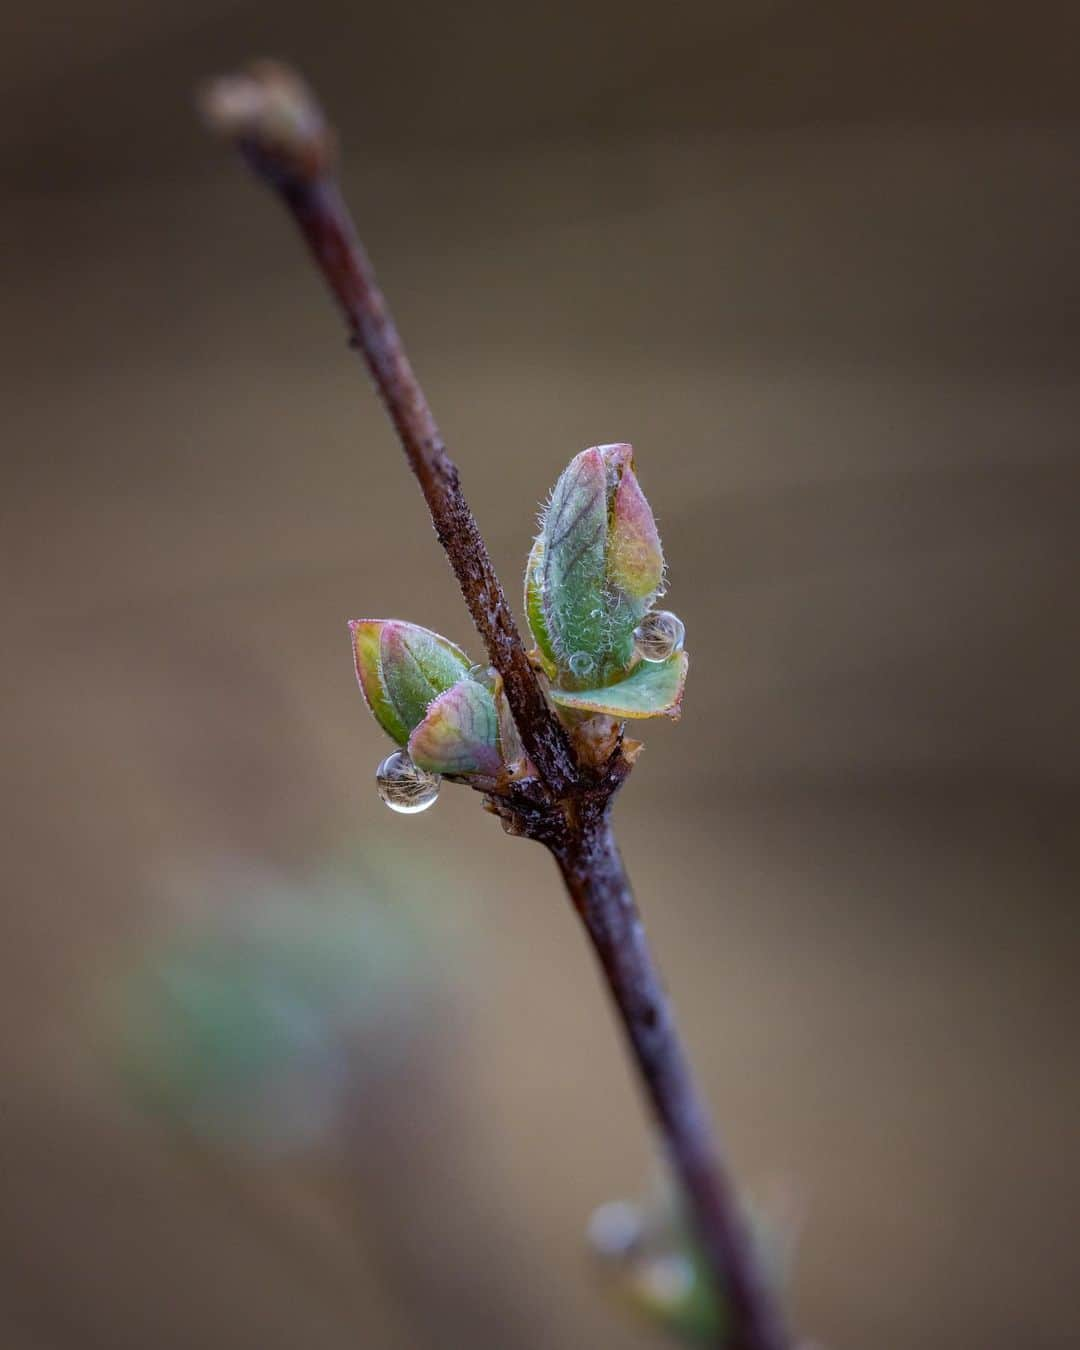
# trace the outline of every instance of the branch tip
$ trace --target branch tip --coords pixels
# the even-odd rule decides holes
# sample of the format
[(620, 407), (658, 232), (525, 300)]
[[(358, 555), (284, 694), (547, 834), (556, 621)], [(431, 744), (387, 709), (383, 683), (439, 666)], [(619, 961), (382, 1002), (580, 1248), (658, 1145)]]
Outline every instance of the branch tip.
[(336, 138), (309, 86), (294, 70), (276, 61), (264, 60), (251, 63), (246, 70), (211, 79), (197, 91), (196, 102), (206, 127), (236, 144), (264, 171), (295, 180), (311, 182), (328, 173), (335, 159)]

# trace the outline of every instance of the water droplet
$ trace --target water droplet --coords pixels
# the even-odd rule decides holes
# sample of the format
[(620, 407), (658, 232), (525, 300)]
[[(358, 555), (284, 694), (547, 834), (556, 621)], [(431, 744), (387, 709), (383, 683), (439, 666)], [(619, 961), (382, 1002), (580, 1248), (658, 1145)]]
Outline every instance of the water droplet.
[(569, 659), (568, 665), (571, 672), (576, 678), (581, 678), (591, 673), (595, 665), (594, 657), (586, 652), (580, 651), (572, 654)]
[(639, 1206), (622, 1200), (603, 1205), (594, 1211), (588, 1223), (588, 1237), (593, 1248), (602, 1256), (614, 1259), (623, 1258), (634, 1252), (642, 1243), (644, 1228), (643, 1217)]
[(438, 796), (441, 783), (441, 776), (419, 768), (404, 750), (397, 750), (380, 762), (376, 774), (377, 790), (382, 801), (395, 812), (406, 814), (418, 813), (433, 805)]
[(674, 1307), (684, 1302), (693, 1290), (695, 1279), (694, 1268), (689, 1259), (682, 1253), (661, 1254), (645, 1263), (639, 1273), (638, 1282), (645, 1296), (663, 1307)]
[(685, 625), (675, 614), (669, 611), (659, 610), (648, 613), (633, 633), (636, 650), (643, 660), (654, 663), (663, 662), (682, 649), (685, 635)]
[(495, 687), (498, 677), (497, 673), (494, 667), (482, 664), (475, 664), (469, 668), (468, 675), (469, 679), (491, 690)]

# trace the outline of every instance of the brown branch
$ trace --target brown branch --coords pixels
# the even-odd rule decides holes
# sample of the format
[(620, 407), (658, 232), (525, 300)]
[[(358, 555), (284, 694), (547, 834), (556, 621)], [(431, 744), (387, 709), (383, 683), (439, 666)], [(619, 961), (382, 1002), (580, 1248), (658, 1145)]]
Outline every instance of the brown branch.
[(759, 1269), (752, 1238), (720, 1155), (714, 1131), (695, 1085), (663, 986), (653, 960), (606, 810), (598, 821), (589, 823), (556, 857), (567, 888), (594, 947), (661, 1130), (671, 1166), (693, 1208), (699, 1239), (730, 1314), (733, 1331), (726, 1343), (733, 1350), (778, 1350), (787, 1344), (783, 1326)]
[(352, 344), (363, 354), (426, 500), (438, 538), (452, 566), (474, 624), (484, 642), (492, 665), (499, 671), (522, 740), (530, 758), (556, 796), (563, 796), (577, 779), (575, 760), (560, 722), (549, 706), (531, 665), (477, 523), (460, 488), (459, 477), (410, 362), (330, 169), (334, 140), (315, 101), (299, 79), (280, 67), (266, 62), (247, 76), (232, 77), (213, 84), (204, 95), (204, 109), (213, 123), (233, 136), (255, 171), (278, 192), (299, 227), (322, 274), (345, 315)]
[(218, 81), (204, 94), (203, 109), (212, 125), (233, 138), (257, 174), (280, 195), (299, 227), (318, 266), (345, 315), (353, 344), (362, 352), (394, 424), (489, 658), (503, 678), (509, 705), (538, 777), (494, 786), (487, 799), (509, 829), (545, 844), (551, 850), (596, 952), (716, 1284), (731, 1315), (723, 1343), (730, 1350), (786, 1350), (789, 1340), (759, 1269), (752, 1242), (683, 1051), (659, 976), (653, 963), (609, 822), (610, 804), (631, 766), (619, 740), (610, 758), (599, 766), (579, 759), (538, 681), (458, 478), (332, 174), (333, 138), (314, 99), (295, 74), (266, 62), (247, 74)]

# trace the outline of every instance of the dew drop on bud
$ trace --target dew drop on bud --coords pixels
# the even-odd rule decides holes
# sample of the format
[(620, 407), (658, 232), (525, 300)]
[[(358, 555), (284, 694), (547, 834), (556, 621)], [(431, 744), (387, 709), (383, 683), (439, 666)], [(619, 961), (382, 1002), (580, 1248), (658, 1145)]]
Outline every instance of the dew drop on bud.
[(615, 1259), (627, 1257), (642, 1245), (644, 1234), (644, 1224), (640, 1207), (625, 1201), (615, 1201), (602, 1206), (593, 1212), (588, 1224), (588, 1238), (595, 1251), (602, 1256)]
[(643, 660), (654, 663), (663, 662), (682, 649), (685, 635), (685, 625), (673, 612), (661, 610), (648, 613), (633, 633), (636, 650)]
[(684, 1253), (670, 1253), (660, 1255), (645, 1263), (639, 1274), (639, 1283), (645, 1295), (661, 1307), (673, 1307), (685, 1301), (693, 1290), (695, 1275), (693, 1265)]
[(580, 651), (571, 655), (568, 663), (571, 673), (578, 678), (583, 678), (591, 673), (595, 664), (594, 658), (588, 652)]
[(393, 811), (404, 814), (418, 813), (432, 806), (439, 795), (441, 776), (419, 768), (405, 751), (397, 750), (380, 762), (376, 774), (377, 790), (382, 801)]

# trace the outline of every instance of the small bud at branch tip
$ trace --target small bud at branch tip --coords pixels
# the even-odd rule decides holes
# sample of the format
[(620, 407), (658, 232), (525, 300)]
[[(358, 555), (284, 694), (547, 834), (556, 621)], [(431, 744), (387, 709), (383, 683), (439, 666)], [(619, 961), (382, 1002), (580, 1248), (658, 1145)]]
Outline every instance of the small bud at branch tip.
[(208, 82), (198, 93), (197, 102), (207, 127), (236, 142), (254, 162), (257, 168), (274, 176), (312, 182), (326, 173), (334, 160), (334, 135), (308, 86), (294, 71), (276, 62), (262, 61), (251, 64), (246, 71), (221, 77)]

